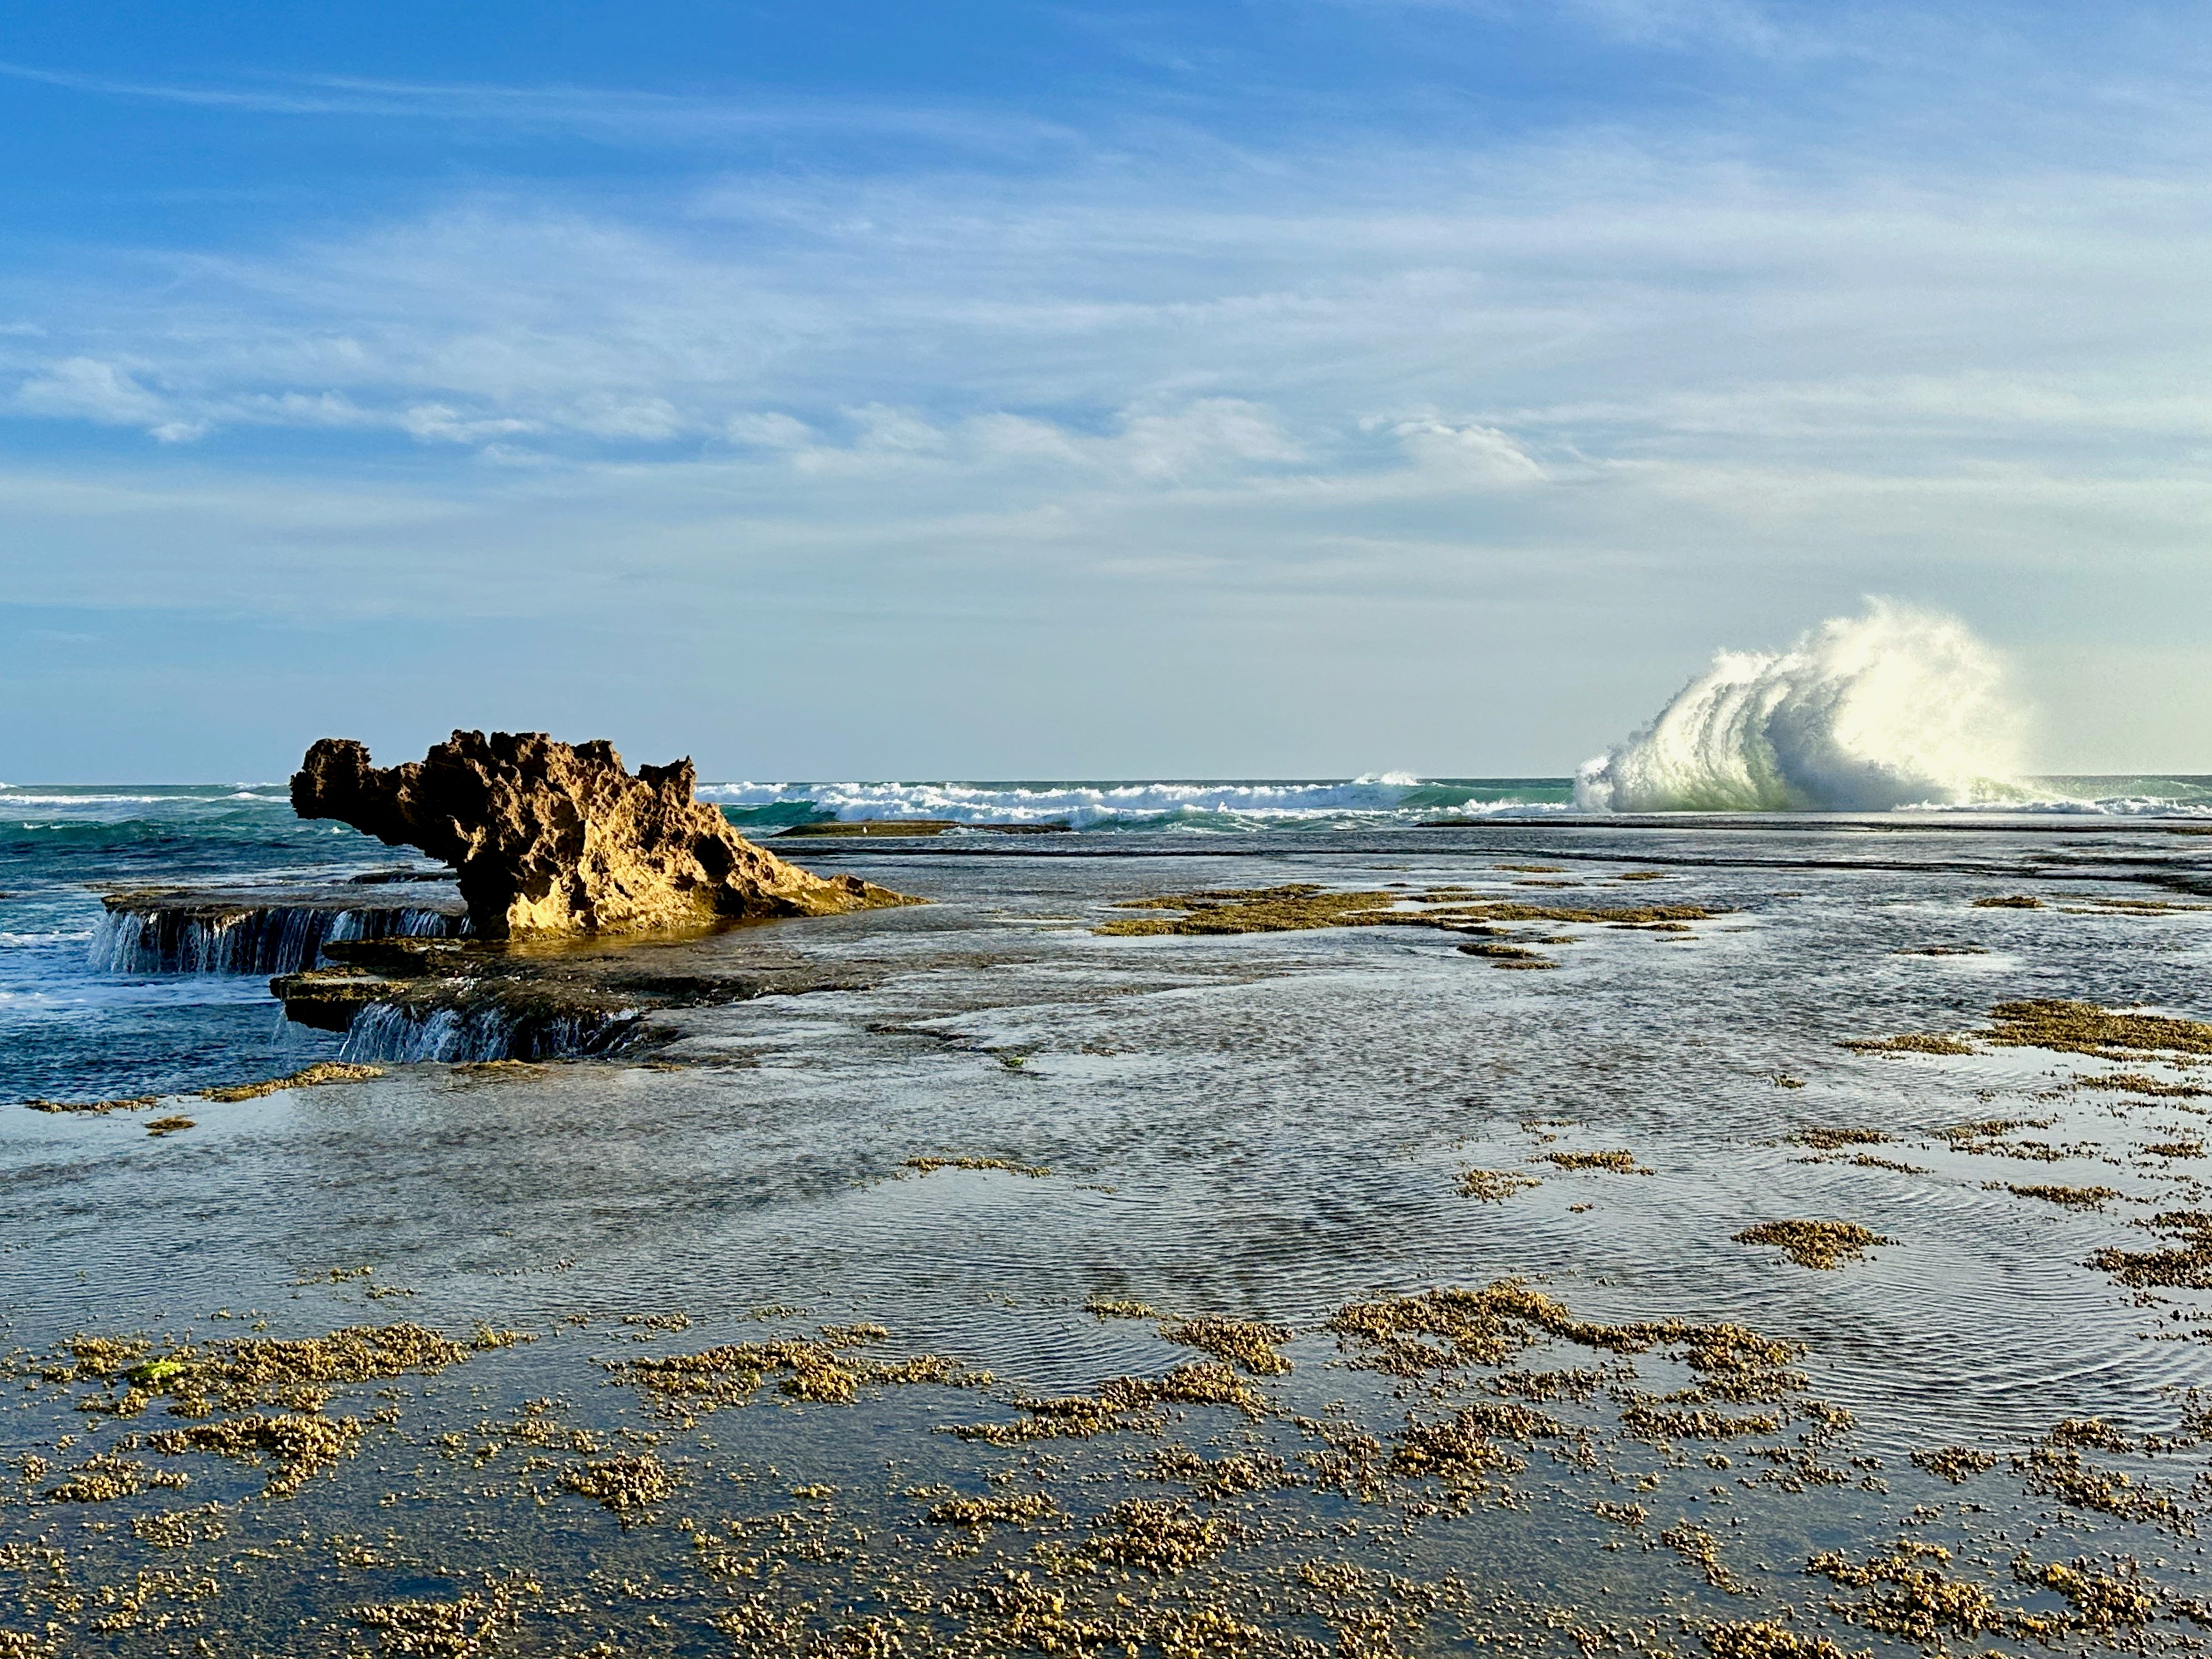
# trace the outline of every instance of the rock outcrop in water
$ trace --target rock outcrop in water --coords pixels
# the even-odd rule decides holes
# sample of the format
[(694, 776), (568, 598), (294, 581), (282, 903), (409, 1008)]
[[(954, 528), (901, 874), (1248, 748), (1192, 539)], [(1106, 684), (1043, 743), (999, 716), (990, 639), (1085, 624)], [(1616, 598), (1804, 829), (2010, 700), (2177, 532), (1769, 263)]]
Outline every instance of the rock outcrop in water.
[(336, 818), (393, 845), (410, 845), (454, 866), (476, 934), (485, 939), (568, 933), (617, 933), (686, 928), (712, 921), (824, 915), (917, 902), (849, 876), (823, 879), (775, 857), (741, 838), (717, 809), (694, 799), (696, 774), (689, 759), (630, 773), (605, 740), (572, 746), (542, 734), (458, 732), (418, 762), (379, 769), (360, 742), (326, 738), (315, 743), (291, 781), (291, 801), (300, 817)]

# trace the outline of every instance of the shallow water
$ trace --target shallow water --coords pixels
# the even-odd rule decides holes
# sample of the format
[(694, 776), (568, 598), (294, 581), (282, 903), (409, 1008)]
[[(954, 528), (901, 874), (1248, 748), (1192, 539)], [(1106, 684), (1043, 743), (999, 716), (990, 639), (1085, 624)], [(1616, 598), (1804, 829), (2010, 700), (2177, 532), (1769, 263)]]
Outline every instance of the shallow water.
[[(193, 1482), (98, 1504), (31, 1501), (92, 1449), (173, 1424), (161, 1396), (120, 1422), (71, 1406), (112, 1387), (32, 1381), (4, 1419), (7, 1453), (52, 1464), (0, 1511), (0, 1538), (63, 1552), (74, 1590), (56, 1590), (18, 1551), (19, 1619), (76, 1652), (410, 1650), (359, 1609), (422, 1601), (490, 1620), (481, 1651), (1000, 1651), (1058, 1640), (1107, 1651), (1112, 1616), (1160, 1650), (1696, 1650), (1712, 1621), (1780, 1618), (1855, 1650), (1905, 1640), (1838, 1617), (1864, 1595), (1803, 1571), (1816, 1551), (1870, 1556), (1905, 1534), (1959, 1549), (1951, 1568), (2016, 1611), (2069, 1605), (2014, 1581), (2014, 1559), (2134, 1558), (2162, 1600), (2147, 1623), (2043, 1633), (2051, 1646), (2189, 1641), (2199, 1449), (2083, 1454), (2173, 1496), (2165, 1516), (2136, 1521), (2057, 1502), (2008, 1461), (1954, 1488), (1908, 1461), (1942, 1444), (2028, 1456), (2063, 1419), (2099, 1417), (2127, 1438), (2183, 1434), (2189, 1389), (2212, 1383), (2197, 1291), (2125, 1290), (2086, 1261), (2099, 1248), (2150, 1249), (2142, 1217), (2197, 1203), (2201, 1158), (2145, 1152), (2203, 1137), (2209, 1100), (2075, 1089), (2073, 1078), (2121, 1069), (2186, 1081), (2212, 1069), (1983, 1045), (1969, 1056), (1854, 1052), (1844, 1040), (1984, 1028), (1998, 1001), (2062, 997), (2206, 1017), (2212, 908), (2119, 915), (2110, 899), (2205, 906), (2212, 844), (2136, 823), (2060, 835), (2033, 824), (1799, 823), (1653, 830), (1548, 826), (1293, 835), (1230, 843), (1100, 833), (1039, 846), (807, 844), (805, 860), (929, 897), (928, 908), (738, 930), (692, 951), (842, 963), (868, 988), (656, 1014), (648, 1044), (615, 1060), (532, 1066), (394, 1066), (379, 1079), (232, 1103), (164, 1102), (196, 1127), (150, 1138), (144, 1114), (0, 1114), (0, 1302), (21, 1350), (41, 1355), (76, 1332), (299, 1337), (364, 1322), (530, 1333), (443, 1372), (343, 1387), (327, 1413), (396, 1411), (353, 1458), (285, 1498), (258, 1496), (265, 1471), (204, 1455), (132, 1455)], [(1325, 1327), (1347, 1303), (1526, 1278), (1587, 1320), (1729, 1322), (1802, 1346), (1809, 1394), (1857, 1419), (1824, 1435), (1813, 1417), (1726, 1441), (1630, 1432), (1627, 1393), (1546, 1407), (1592, 1433), (1587, 1456), (1508, 1445), (1528, 1467), (1470, 1490), (1388, 1468), (1364, 1496), (1319, 1486), (1317, 1423), (1333, 1404), (1393, 1453), (1407, 1426), (1498, 1395), (1489, 1365), (1393, 1380)], [(1533, 923), (1553, 971), (1503, 972), (1425, 927), (1119, 939), (1091, 931), (1134, 896), (1291, 882), (1354, 889), (1468, 885), (1486, 897), (1592, 907), (1696, 904), (1723, 913), (1681, 934)], [(878, 1322), (885, 1356), (930, 1352), (995, 1374), (989, 1389), (864, 1385), (849, 1405), (760, 1395), (684, 1427), (654, 1415), (602, 1362)], [(87, 1098), (288, 1069), (330, 1045), (273, 1039), (258, 981), (183, 978), (117, 986), (78, 1044), (64, 1078)], [(1079, 1395), (1205, 1357), (1143, 1320), (1086, 1313), (1096, 1297), (1284, 1325), (1289, 1373), (1248, 1376), (1267, 1411), (1188, 1405), (1124, 1432), (1001, 1447), (932, 1431), (1018, 1418), (1018, 1396)], [(516, 1407), (531, 1399), (678, 1470), (679, 1490), (630, 1527), (560, 1483), (586, 1454), (526, 1449)], [(1135, 1496), (1244, 1532), (1209, 1563), (1163, 1576), (1116, 1564), (1110, 1507)], [(1890, 1241), (1836, 1271), (1814, 1271), (1731, 1234), (1792, 1217), (1856, 1221)], [(1272, 1448), (1303, 1482), (1213, 1498), (1153, 1461), (1178, 1443), (1212, 1455)], [(1042, 1492), (1064, 1519), (978, 1534), (926, 1522), (934, 1489)], [(1013, 1571), (1101, 1614), (1089, 1637), (1011, 1616), (983, 1592)], [(175, 1550), (145, 1545), (129, 1522), (214, 1501), (226, 1535)], [(1523, 1172), (1542, 1183), (1493, 1204), (1460, 1191), (1467, 1168)], [(2028, 1182), (2118, 1188), (2103, 1209), (2068, 1209), (2008, 1191)], [(1632, 1359), (1645, 1395), (1698, 1382), (1662, 1345)], [(10, 1055), (18, 1096), (52, 1092), (61, 1065), (36, 1047)], [(1522, 1370), (1624, 1362), (1562, 1339), (1516, 1360)], [(1789, 1139), (1805, 1125), (1883, 1132), (1893, 1140), (1824, 1152)], [(389, 852), (304, 838), (269, 847), (304, 870), (340, 845), (364, 867)], [(1662, 1534), (1680, 1523), (1711, 1534), (1727, 1589)], [(161, 999), (203, 1009), (199, 1060), (161, 1056), (162, 1036), (191, 1023)], [(1550, 1155), (1617, 1148), (1650, 1173), (1568, 1170)], [(2032, 1635), (2002, 1622), (1929, 1640), (2018, 1651)], [(1792, 1491), (1763, 1448), (1803, 1452), (1826, 1475)], [(2051, 1121), (1963, 1145), (1940, 1132), (1985, 1119)], [(930, 1156), (1001, 1160), (1050, 1172), (908, 1166)], [(1646, 1506), (1634, 1529), (1592, 1516), (1598, 1501)], [(1336, 1566), (1400, 1575), (1317, 1592)], [(2056, 1159), (2002, 1156), (1990, 1141), (2065, 1148)], [(2044, 908), (1975, 908), (2017, 893)]]

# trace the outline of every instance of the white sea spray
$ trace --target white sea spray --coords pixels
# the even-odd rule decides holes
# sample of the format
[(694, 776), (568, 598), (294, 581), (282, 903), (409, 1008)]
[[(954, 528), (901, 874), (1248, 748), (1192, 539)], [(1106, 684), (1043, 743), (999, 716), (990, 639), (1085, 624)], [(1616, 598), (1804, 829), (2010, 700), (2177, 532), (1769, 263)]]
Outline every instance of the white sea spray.
[(2014, 805), (2038, 794), (2018, 783), (2024, 718), (2007, 690), (2002, 659), (1957, 620), (1877, 599), (1863, 616), (1827, 620), (1782, 653), (1723, 650), (1642, 730), (1578, 770), (1574, 799), (1583, 811), (1887, 811), (1918, 805)]

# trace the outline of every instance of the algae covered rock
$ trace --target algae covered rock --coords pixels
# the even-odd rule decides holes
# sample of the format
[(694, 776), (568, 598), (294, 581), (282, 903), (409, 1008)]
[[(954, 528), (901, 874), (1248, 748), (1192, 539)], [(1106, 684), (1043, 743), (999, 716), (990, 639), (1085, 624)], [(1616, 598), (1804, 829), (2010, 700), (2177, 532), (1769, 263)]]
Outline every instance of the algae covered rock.
[(741, 838), (716, 808), (695, 799), (696, 773), (689, 759), (630, 772), (605, 740), (570, 746), (543, 734), (457, 731), (419, 762), (378, 769), (361, 742), (328, 738), (313, 744), (291, 781), (291, 801), (300, 817), (336, 818), (392, 845), (410, 845), (453, 865), (477, 934), (491, 939), (531, 934), (634, 933), (689, 927), (712, 921), (825, 915), (915, 902), (850, 876), (823, 879), (775, 857)]

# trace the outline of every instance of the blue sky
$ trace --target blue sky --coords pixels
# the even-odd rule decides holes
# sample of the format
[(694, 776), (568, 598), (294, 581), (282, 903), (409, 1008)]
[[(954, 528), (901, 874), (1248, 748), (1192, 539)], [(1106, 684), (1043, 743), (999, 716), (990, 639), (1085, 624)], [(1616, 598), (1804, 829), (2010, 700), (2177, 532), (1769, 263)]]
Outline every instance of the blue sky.
[(1773, 647), (1875, 592), (1955, 612), (2008, 655), (2051, 769), (2212, 769), (2212, 351), (2203, 14), (2185, 6), (1764, 4), (1738, 0), (1255, 0), (1250, 4), (48, 6), (0, 38), (0, 777), (185, 779), (280, 775), (313, 737), (344, 732), (397, 759), (459, 725), (540, 726), (736, 777), (1562, 773), (1646, 718), (1719, 647)]

